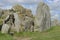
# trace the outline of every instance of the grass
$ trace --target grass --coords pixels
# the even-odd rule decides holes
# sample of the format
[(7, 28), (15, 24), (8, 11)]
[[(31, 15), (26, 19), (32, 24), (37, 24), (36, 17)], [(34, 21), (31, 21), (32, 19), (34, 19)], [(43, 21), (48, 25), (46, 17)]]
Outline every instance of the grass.
[(7, 34), (2, 34), (0, 31), (0, 40), (13, 40), (13, 37), (12, 36)]
[(30, 40), (60, 40), (60, 27), (59, 26), (55, 26), (50, 29), (44, 32), (23, 32), (16, 34), (16, 36), (25, 37), (31, 37), (32, 39)]
[[(30, 40), (60, 40), (60, 26), (55, 26), (50, 29), (44, 32), (25, 32), (15, 33), (14, 36), (23, 38), (26, 37), (33, 38)], [(0, 40), (13, 40), (13, 37), (9, 35), (5, 34), (1, 34), (0, 32)]]

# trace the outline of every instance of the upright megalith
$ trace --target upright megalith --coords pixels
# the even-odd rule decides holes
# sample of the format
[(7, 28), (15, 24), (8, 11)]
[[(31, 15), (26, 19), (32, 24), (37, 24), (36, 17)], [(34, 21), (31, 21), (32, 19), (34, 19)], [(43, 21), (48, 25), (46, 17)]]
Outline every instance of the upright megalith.
[(14, 24), (15, 19), (13, 14), (9, 14), (5, 19), (3, 22), (3, 25), (1, 31), (3, 33), (9, 33), (12, 27), (15, 27), (13, 26)]
[(50, 28), (51, 24), (51, 20), (50, 16), (51, 18), (50, 14), (50, 10), (48, 5), (43, 2), (40, 2), (38, 5), (35, 18), (35, 29), (36, 29), (41, 32), (42, 31), (44, 31)]
[(8, 33), (15, 32), (19, 33), (20, 31), (20, 22), (19, 17), (17, 13), (11, 13), (13, 14), (9, 14), (5, 19), (3, 22), (3, 24), (1, 32), (4, 33)]
[(20, 27), (21, 21), (19, 18), (18, 14), (16, 13), (14, 13), (15, 23), (15, 32), (19, 33), (21, 30), (20, 31), (21, 25)]

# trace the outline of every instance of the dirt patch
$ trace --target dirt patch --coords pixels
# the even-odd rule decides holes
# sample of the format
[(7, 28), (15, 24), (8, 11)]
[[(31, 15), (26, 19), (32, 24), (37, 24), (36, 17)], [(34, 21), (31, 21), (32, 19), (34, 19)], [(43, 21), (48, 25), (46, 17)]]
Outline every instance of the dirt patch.
[(13, 37), (14, 40), (31, 40), (33, 38), (25, 37)]

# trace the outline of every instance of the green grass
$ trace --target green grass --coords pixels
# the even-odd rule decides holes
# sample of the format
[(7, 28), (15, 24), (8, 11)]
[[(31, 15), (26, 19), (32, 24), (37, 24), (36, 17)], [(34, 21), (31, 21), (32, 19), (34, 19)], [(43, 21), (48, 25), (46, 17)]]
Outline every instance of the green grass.
[(39, 33), (41, 32), (21, 32), (17, 34), (15, 34), (16, 36), (23, 37), (31, 37), (32, 39), (30, 40), (60, 40), (60, 27), (59, 26), (55, 26), (50, 29), (44, 32)]
[[(33, 38), (30, 40), (60, 40), (60, 26), (55, 26), (50, 29), (44, 32), (25, 32), (15, 33), (14, 36), (24, 38), (24, 37), (28, 38), (26, 37)], [(1, 34), (0, 32), (0, 40), (13, 40), (13, 37), (9, 35), (5, 34)]]
[(5, 34), (0, 33), (0, 40), (13, 40), (13, 37), (11, 35)]

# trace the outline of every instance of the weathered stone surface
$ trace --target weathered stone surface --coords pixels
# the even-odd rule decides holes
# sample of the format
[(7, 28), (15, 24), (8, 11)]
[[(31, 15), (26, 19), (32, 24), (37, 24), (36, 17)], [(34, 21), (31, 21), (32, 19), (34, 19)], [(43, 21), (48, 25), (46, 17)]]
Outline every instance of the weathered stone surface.
[[(22, 6), (21, 7), (20, 6), (19, 7), (15, 6), (14, 9), (20, 10), (16, 12), (18, 15), (19, 16), (20, 24), (21, 27), (20, 27), (20, 30), (26, 30), (29, 29), (29, 27), (31, 27), (32, 26), (33, 15), (32, 15), (32, 11), (30, 9), (25, 9), (25, 8), (23, 8)], [(21, 8), (21, 9), (18, 8)], [(26, 17), (28, 17), (26, 18)], [(16, 11), (16, 10), (15, 11)], [(28, 25), (27, 24), (28, 24)], [(30, 29), (31, 29), (31, 28)]]
[(34, 22), (32, 18), (27, 16), (25, 16), (25, 21), (24, 19), (25, 26), (24, 24), (25, 30), (26, 31), (30, 30), (28, 31), (34, 31)]
[(40, 2), (38, 5), (36, 14), (35, 19), (35, 29), (41, 32), (42, 31), (44, 31), (50, 28), (51, 24), (51, 20), (50, 16), (51, 18), (50, 14), (50, 10), (48, 6), (48, 5), (43, 2)]
[(2, 28), (1, 33), (8, 33), (8, 31), (10, 27), (9, 25), (5, 24), (3, 24)]
[(20, 32), (21, 30), (20, 31), (21, 25), (20, 27), (21, 22), (17, 13), (14, 13), (15, 23), (14, 22), (15, 26), (15, 30), (16, 32)]
[(9, 33), (12, 27), (15, 27), (13, 26), (14, 24), (14, 18), (13, 14), (11, 14), (7, 16), (3, 22), (3, 24), (1, 32), (4, 33)]
[[(2, 30), (1, 30), (2, 33), (18, 32), (18, 33), (22, 31), (28, 31), (29, 30), (29, 31), (34, 31), (34, 19), (33, 19), (32, 11), (30, 9), (27, 9), (21, 6), (21, 5), (16, 5), (12, 7), (12, 9), (9, 9), (9, 10), (4, 10), (4, 15), (2, 16), (4, 21), (3, 22)], [(6, 26), (5, 29), (4, 29), (4, 25)], [(6, 28), (6, 27), (9, 27), (9, 28)], [(7, 29), (7, 30), (5, 30), (5, 29)], [(5, 19), (5, 20), (4, 19)], [(6, 25), (5, 24), (6, 24)], [(3, 29), (4, 29), (4, 30)], [(3, 31), (2, 30), (3, 30)], [(5, 32), (6, 31), (6, 32)]]
[(33, 17), (32, 12), (30, 9), (25, 9), (25, 15), (30, 16), (28, 17)]
[(15, 12), (23, 13), (24, 11), (24, 7), (18, 4), (14, 5), (12, 8), (14, 11)]

